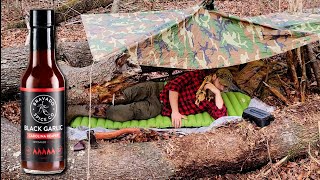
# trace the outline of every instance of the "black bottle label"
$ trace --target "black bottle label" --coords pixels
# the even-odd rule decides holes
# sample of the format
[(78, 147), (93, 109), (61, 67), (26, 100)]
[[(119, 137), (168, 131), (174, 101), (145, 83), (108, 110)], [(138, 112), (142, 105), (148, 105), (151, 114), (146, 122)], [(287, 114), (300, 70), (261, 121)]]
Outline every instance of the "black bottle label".
[(64, 88), (21, 88), (21, 157), (23, 161), (40, 162), (44, 162), (63, 161), (65, 156), (65, 93)]

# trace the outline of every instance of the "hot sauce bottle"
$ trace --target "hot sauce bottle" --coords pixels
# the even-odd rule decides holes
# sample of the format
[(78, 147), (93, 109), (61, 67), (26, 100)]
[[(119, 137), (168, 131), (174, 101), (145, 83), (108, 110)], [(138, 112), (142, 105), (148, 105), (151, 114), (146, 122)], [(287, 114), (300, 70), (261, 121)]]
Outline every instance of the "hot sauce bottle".
[(30, 55), (29, 64), (21, 80), (21, 87), (20, 85), (21, 96), (21, 165), (24, 172), (32, 174), (51, 174), (60, 173), (64, 170), (66, 165), (65, 126), (65, 83), (64, 78), (57, 65), (55, 59), (55, 25), (54, 11), (46, 9), (30, 10)]

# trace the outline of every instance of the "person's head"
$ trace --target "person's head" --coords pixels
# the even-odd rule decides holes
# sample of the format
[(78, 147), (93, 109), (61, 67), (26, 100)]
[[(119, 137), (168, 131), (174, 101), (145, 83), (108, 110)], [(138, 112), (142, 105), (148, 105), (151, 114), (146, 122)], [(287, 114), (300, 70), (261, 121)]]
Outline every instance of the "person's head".
[(226, 69), (218, 69), (214, 74), (212, 77), (212, 83), (221, 91), (223, 91), (227, 89), (232, 85), (232, 81), (233, 77), (230, 71)]

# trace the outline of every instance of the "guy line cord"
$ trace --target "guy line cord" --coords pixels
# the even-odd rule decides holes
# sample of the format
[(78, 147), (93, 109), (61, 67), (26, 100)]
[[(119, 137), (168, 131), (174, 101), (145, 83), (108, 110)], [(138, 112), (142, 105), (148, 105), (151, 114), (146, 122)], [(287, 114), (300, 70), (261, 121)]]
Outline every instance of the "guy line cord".
[(90, 179), (90, 152), (91, 148), (90, 141), (91, 121), (91, 115), (92, 111), (91, 113), (92, 103), (92, 73), (94, 62), (94, 60), (91, 65), (89, 79), (89, 84), (90, 82), (89, 87), (89, 123), (88, 127), (89, 125), (88, 134), (88, 140), (89, 144), (88, 146), (87, 163), (87, 179)]

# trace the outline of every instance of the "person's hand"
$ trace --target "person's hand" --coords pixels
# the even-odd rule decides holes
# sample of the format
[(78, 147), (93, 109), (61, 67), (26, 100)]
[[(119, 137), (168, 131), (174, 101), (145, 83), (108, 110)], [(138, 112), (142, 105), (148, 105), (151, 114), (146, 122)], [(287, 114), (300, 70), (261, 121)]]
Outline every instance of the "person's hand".
[(220, 92), (220, 90), (213, 84), (209, 82), (207, 82), (204, 88), (205, 90), (209, 89), (211, 91), (215, 94), (221, 93)]
[(172, 126), (175, 128), (180, 128), (182, 124), (182, 119), (185, 119), (186, 117), (186, 116), (181, 114), (178, 112), (172, 112), (171, 116), (172, 122)]

